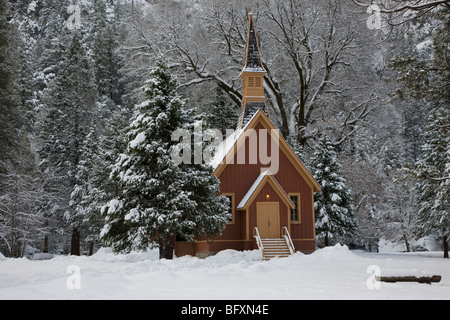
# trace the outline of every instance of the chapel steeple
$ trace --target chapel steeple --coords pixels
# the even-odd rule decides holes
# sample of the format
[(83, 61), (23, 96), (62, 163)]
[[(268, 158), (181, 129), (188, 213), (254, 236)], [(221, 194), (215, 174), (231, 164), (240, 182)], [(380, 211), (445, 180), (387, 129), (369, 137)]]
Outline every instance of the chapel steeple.
[(251, 118), (258, 110), (262, 110), (268, 116), (269, 116), (264, 95), (264, 84), (263, 79), (266, 73), (267, 73), (263, 66), (258, 39), (253, 18), (253, 14), (250, 8), (248, 23), (247, 40), (244, 61), (244, 67), (239, 77), (242, 81), (242, 102), (238, 124), (238, 129), (244, 127)]

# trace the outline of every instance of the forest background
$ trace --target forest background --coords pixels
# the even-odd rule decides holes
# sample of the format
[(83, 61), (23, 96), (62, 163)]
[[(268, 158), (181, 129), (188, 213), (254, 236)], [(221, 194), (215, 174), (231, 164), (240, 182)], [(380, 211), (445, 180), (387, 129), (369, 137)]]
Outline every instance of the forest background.
[[(249, 3), (237, 0), (79, 0), (0, 0), (0, 251), (4, 256), (19, 257), (37, 252), (73, 253), (74, 236), (81, 245), (81, 252), (91, 253), (101, 245), (99, 235), (104, 222), (99, 210), (119, 191), (109, 177), (117, 157), (126, 147), (126, 132), (135, 107), (143, 100), (143, 87), (158, 59), (163, 56), (178, 81), (179, 91), (204, 117), (210, 128), (234, 129), (241, 100), (241, 86), (238, 76), (243, 64)], [(358, 230), (352, 237), (335, 237), (334, 241), (375, 251), (380, 239), (399, 245), (405, 251), (435, 248), (445, 251), (450, 230), (450, 168), (449, 129), (450, 21), (448, 1), (421, 1), (436, 5), (412, 10), (387, 10), (384, 1), (371, 9), (354, 1), (263, 0), (252, 3), (265, 68), (268, 72), (265, 81), (266, 96), (273, 122), (312, 172), (311, 161), (322, 137), (328, 136), (346, 185), (350, 190)]]

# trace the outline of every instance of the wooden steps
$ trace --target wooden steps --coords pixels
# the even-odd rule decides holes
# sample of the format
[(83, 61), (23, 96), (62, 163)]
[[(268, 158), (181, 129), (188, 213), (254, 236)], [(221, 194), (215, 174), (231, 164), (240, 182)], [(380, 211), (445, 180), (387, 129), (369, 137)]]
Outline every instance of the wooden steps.
[(261, 238), (257, 227), (255, 227), (253, 232), (258, 246), (262, 253), (262, 260), (269, 260), (276, 257), (287, 257), (295, 253), (295, 249), (292, 242), (290, 235), (286, 227), (282, 227), (282, 237), (280, 238), (269, 239), (267, 238), (265, 239)]
[(276, 257), (287, 257), (291, 255), (289, 248), (285, 239), (283, 238), (279, 238), (275, 239), (261, 239), (261, 240), (263, 247), (263, 260), (269, 260)]

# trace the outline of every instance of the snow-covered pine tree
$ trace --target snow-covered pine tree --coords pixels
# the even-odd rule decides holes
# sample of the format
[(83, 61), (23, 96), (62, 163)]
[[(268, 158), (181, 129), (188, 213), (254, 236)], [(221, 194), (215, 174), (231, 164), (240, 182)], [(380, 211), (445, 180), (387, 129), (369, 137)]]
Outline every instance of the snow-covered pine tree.
[(92, 126), (91, 130), (83, 143), (81, 159), (78, 166), (77, 179), (78, 183), (75, 187), (71, 197), (71, 206), (76, 214), (82, 218), (82, 232), (83, 236), (82, 240), (89, 244), (89, 255), (93, 255), (95, 243), (99, 242), (100, 232), (104, 225), (104, 220), (101, 214), (101, 208), (112, 198), (118, 195), (118, 188), (115, 182), (109, 179), (110, 172), (119, 154), (125, 151), (125, 136), (128, 125), (128, 120), (127, 111), (123, 109), (119, 109), (112, 113), (105, 125), (102, 136), (100, 136), (96, 125)]
[[(85, 235), (87, 235), (86, 229), (91, 227), (87, 217), (97, 210), (100, 211), (95, 206), (93, 209), (91, 205), (93, 201), (90, 196), (94, 193), (99, 193), (100, 190), (91, 190), (94, 188), (91, 183), (91, 174), (93, 169), (95, 153), (98, 151), (98, 136), (97, 127), (93, 124), (80, 149), (80, 159), (77, 165), (77, 171), (75, 175), (76, 184), (72, 192), (69, 205), (72, 211), (71, 215), (67, 217), (67, 222), (77, 227), (78, 230)], [(93, 241), (87, 237), (90, 245), (89, 255), (93, 254)], [(80, 238), (80, 242), (86, 239)]]
[(39, 178), (37, 173), (35, 160), (26, 125), (30, 117), (25, 106), (26, 102), (29, 98), (27, 69), (30, 63), (25, 58), (25, 46), (20, 36), (18, 23), (11, 17), (14, 13), (11, 9), (11, 3), (5, 0), (0, 0), (0, 250), (6, 255), (14, 257), (22, 257), (28, 245), (36, 241), (41, 228), (42, 216), (36, 211), (40, 201)]
[(125, 153), (121, 154), (110, 175), (117, 181), (120, 194), (101, 209), (107, 223), (101, 233), (101, 239), (116, 252), (146, 249), (155, 243), (159, 246), (160, 258), (172, 259), (175, 237), (179, 236), (192, 241), (194, 236), (203, 233), (207, 236), (218, 234), (225, 226), (229, 217), (225, 197), (214, 198), (219, 190), (219, 181), (212, 176), (212, 168), (201, 165), (177, 165), (170, 156), (175, 145), (171, 138), (174, 131), (189, 126), (193, 121), (190, 111), (186, 111), (186, 102), (178, 95), (176, 78), (171, 74), (165, 61), (159, 60), (156, 67), (152, 71), (144, 89), (146, 100), (135, 108), (135, 113), (128, 134), (128, 144)]
[(297, 141), (295, 137), (294, 137), (291, 136), (287, 138), (287, 141), (289, 145), (296, 155), (303, 163), (305, 166), (309, 168), (309, 163), (308, 165), (306, 153), (304, 147)]
[(448, 172), (450, 160), (449, 149), (449, 132), (450, 128), (448, 107), (450, 103), (450, 70), (448, 61), (450, 32), (449, 8), (443, 8), (435, 14), (436, 27), (429, 32), (429, 28), (419, 28), (418, 31), (423, 32), (427, 35), (426, 41), (421, 41), (408, 50), (407, 54), (394, 57), (388, 64), (398, 72), (398, 79), (405, 87), (398, 92), (416, 100), (412, 102), (422, 106), (420, 114), (423, 118), (423, 112), (429, 112), (424, 130), (423, 121), (418, 123), (422, 135), (420, 153), (420, 159), (416, 162), (415, 170), (408, 170), (409, 174), (414, 174), (417, 179), (416, 189), (419, 210), (416, 224), (420, 235), (427, 235), (431, 233), (437, 233), (442, 237), (444, 253), (444, 257), (448, 257), (448, 239), (450, 235), (449, 194), (449, 187), (450, 181)]
[(44, 0), (37, 3), (36, 7), (39, 11), (37, 17), (37, 21), (33, 23), (36, 29), (38, 41), (36, 41), (35, 52), (37, 59), (35, 68), (35, 74), (33, 75), (34, 85), (38, 98), (49, 83), (58, 73), (61, 66), (60, 62), (64, 54), (64, 50), (70, 40), (70, 31), (66, 26), (66, 19), (68, 18), (67, 9), (70, 4), (69, 0)]
[[(17, 112), (13, 101), (11, 97), (11, 82), (12, 75), (11, 62), (8, 58), (10, 33), (10, 27), (6, 15), (7, 0), (0, 0), (0, 98), (0, 150), (8, 150), (12, 145), (14, 133), (12, 120), (15, 116)], [(6, 168), (5, 162), (8, 158), (7, 152), (0, 152), (0, 173), (5, 172)]]
[(120, 31), (119, 26), (122, 24), (118, 20), (118, 4), (113, 1), (109, 2), (102, 0), (93, 0), (93, 13), (87, 16), (91, 20), (89, 35), (92, 37), (91, 42), (93, 65), (93, 69), (100, 102), (104, 105), (102, 112), (109, 115), (119, 105), (123, 105), (124, 87), (120, 71), (123, 64), (122, 57), (118, 54), (119, 42), (118, 42)]
[[(22, 126), (25, 117), (23, 113), (21, 92), (22, 72), (26, 63), (21, 53), (22, 44), (19, 38), (16, 26), (8, 20), (7, 1), (0, 0), (0, 173), (6, 172), (6, 167), (10, 166), (9, 162), (16, 163), (13, 153), (17, 149), (23, 148), (17, 142), (17, 138), (19, 130)], [(2, 182), (0, 179), (0, 186)]]
[(96, 89), (93, 84), (90, 64), (84, 48), (81, 42), (81, 37), (76, 31), (72, 36), (72, 40), (65, 52), (55, 77), (44, 91), (37, 124), (41, 143), (39, 153), (41, 161), (40, 166), (45, 178), (45, 186), (48, 193), (57, 194), (58, 198), (52, 197), (52, 204), (46, 205), (60, 222), (60, 228), (65, 229), (68, 223), (72, 230), (72, 245), (71, 254), (80, 254), (79, 242), (80, 236), (78, 227), (79, 221), (73, 218), (72, 213), (69, 207), (70, 197), (74, 187), (78, 183), (76, 178), (77, 168), (80, 160), (82, 143), (89, 131), (96, 102)]
[(433, 233), (437, 233), (442, 237), (444, 253), (444, 257), (448, 258), (448, 239), (450, 235), (450, 190), (449, 186), (450, 182), (450, 114), (447, 107), (442, 106), (431, 111), (425, 131), (424, 137), (426, 141), (422, 147), (422, 159), (418, 161), (415, 171), (418, 177), (418, 181), (417, 186), (419, 209), (417, 225), (422, 235), (427, 235)]
[(356, 235), (357, 229), (357, 222), (354, 216), (354, 207), (352, 201), (351, 192), (347, 186), (345, 180), (341, 175), (341, 167), (337, 160), (335, 150), (329, 137), (325, 134), (319, 138), (318, 144), (310, 161), (310, 165), (314, 177), (321, 187), (322, 191), (314, 195), (314, 201), (316, 228), (316, 235), (318, 239), (324, 239), (324, 245), (328, 246), (332, 239), (342, 240), (346, 237), (352, 237)]
[(206, 121), (209, 128), (216, 129), (220, 130), (225, 137), (227, 129), (235, 129), (237, 123), (238, 117), (238, 111), (234, 103), (229, 103), (223, 91), (220, 87), (216, 87), (216, 95), (214, 104), (212, 104), (206, 116)]

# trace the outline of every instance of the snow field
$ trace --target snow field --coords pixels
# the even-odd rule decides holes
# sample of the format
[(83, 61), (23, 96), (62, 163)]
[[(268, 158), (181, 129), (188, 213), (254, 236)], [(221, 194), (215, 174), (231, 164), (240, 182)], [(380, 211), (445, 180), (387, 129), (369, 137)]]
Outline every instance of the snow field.
[[(107, 249), (101, 249), (91, 257), (57, 256), (49, 260), (10, 259), (2, 257), (0, 261), (0, 299), (109, 299), (212, 300), (273, 300), (320, 299), (450, 299), (450, 260), (441, 258), (443, 252), (406, 254), (394, 253), (373, 254), (351, 251), (345, 246), (337, 246), (320, 249), (309, 255), (298, 253), (288, 258), (261, 261), (259, 250), (241, 252), (232, 250), (226, 250), (205, 259), (187, 256), (170, 260), (158, 260), (158, 250), (124, 255), (115, 255)], [(382, 283), (374, 281), (373, 267), (378, 268), (383, 276), (383, 271), (413, 274), (438, 274), (442, 276), (441, 282), (429, 285), (410, 282), (398, 283)], [(75, 274), (68, 271), (71, 266), (79, 267), (79, 289), (69, 289), (68, 281)]]

